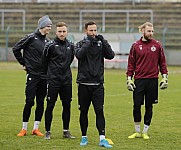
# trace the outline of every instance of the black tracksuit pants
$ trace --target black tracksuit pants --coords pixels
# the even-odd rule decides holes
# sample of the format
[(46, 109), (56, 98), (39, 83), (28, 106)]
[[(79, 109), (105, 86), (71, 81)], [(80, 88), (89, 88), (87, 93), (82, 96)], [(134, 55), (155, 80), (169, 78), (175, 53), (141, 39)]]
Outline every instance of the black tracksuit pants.
[(28, 74), (27, 73), (26, 86), (25, 91), (26, 101), (23, 112), (23, 122), (28, 122), (30, 117), (31, 111), (32, 106), (34, 106), (34, 100), (36, 96), (36, 104), (35, 117), (35, 121), (41, 121), (44, 110), (44, 99), (46, 95), (47, 87), (47, 81), (46, 79), (42, 79), (38, 77)]
[(48, 86), (47, 99), (47, 106), (45, 112), (45, 129), (46, 131), (50, 131), (51, 127), (51, 125), (53, 117), (53, 110), (59, 94), (60, 98), (62, 102), (63, 109), (62, 114), (63, 125), (63, 129), (68, 130), (69, 128), (70, 117), (70, 113), (72, 97), (72, 85), (70, 84), (53, 85), (49, 84)]
[(92, 102), (96, 116), (96, 126), (98, 130), (100, 136), (101, 135), (105, 135), (105, 121), (103, 108), (104, 106), (104, 88), (103, 84), (95, 85), (90, 85), (78, 84), (78, 98), (80, 113), (80, 118), (79, 118), (82, 135), (82, 136), (86, 136), (87, 132), (88, 124), (88, 115), (89, 107), (91, 103)]

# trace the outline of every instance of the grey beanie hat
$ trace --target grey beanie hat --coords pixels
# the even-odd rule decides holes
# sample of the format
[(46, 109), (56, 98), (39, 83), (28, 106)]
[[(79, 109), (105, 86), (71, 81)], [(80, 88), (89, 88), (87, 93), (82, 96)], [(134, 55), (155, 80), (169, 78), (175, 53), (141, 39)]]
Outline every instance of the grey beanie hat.
[(41, 29), (49, 25), (52, 25), (52, 21), (50, 19), (48, 15), (46, 15), (42, 17), (38, 20), (38, 29)]

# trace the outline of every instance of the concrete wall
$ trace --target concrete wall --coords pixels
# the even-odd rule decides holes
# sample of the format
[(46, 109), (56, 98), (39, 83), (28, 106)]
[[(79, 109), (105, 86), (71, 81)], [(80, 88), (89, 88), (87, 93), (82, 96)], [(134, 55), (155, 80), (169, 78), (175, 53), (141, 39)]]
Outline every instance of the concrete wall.
[[(112, 60), (105, 60), (105, 68), (117, 68), (126, 69), (129, 51), (131, 47), (132, 43), (133, 43), (140, 38), (141, 35), (139, 34), (133, 34), (129, 33), (121, 34), (103, 33), (104, 38), (108, 40), (112, 48), (116, 54), (115, 58)], [(181, 61), (180, 57), (181, 55), (181, 51), (171, 50), (166, 50), (165, 53), (168, 65), (181, 65)], [(0, 48), (0, 61), (16, 61), (12, 51), (12, 48), (8, 48), (8, 54), (6, 48)], [(84, 38), (85, 34), (83, 33), (69, 33), (69, 34), (74, 41), (75, 44), (77, 42)], [(76, 58), (72, 64), (72, 67), (77, 67), (77, 60)]]
[(174, 50), (170, 50), (172, 51), (166, 50), (165, 53), (167, 61), (167, 63), (168, 65), (181, 66), (181, 51), (177, 50), (178, 51)]

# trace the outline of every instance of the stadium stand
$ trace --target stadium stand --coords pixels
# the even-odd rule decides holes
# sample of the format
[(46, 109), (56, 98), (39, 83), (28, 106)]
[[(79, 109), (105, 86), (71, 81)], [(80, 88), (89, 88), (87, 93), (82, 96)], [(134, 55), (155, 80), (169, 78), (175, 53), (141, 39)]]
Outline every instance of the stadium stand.
[[(17, 12), (9, 13), (4, 13), (4, 32), (2, 26), (2, 20), (0, 20), (0, 47), (5, 47), (7, 44), (7, 35), (8, 37), (8, 47), (12, 47), (16, 41), (17, 41), (21, 38), (26, 34), (31, 32), (35, 30), (37, 23), (38, 18), (46, 14), (50, 16), (51, 20), (55, 23), (59, 21), (65, 21), (69, 26), (69, 33), (81, 33), (79, 30), (79, 14), (80, 10), (86, 9), (90, 9), (125, 10), (129, 9), (140, 10), (153, 10), (153, 21), (155, 29), (155, 38), (163, 42), (165, 49), (169, 51), (176, 51), (181, 50), (181, 35), (180, 37), (181, 29), (180, 25), (181, 21), (181, 3), (177, 2), (173, 3), (153, 3), (149, 2), (135, 3), (134, 6), (131, 2), (117, 3), (96, 3), (98, 2), (90, 3), (82, 2), (70, 3), (66, 2), (62, 3), (35, 3), (39, 1), (34, 0), (32, 3), (28, 2), (14, 3), (1, 3), (0, 9), (24, 9), (26, 13), (26, 24), (25, 31), (22, 30), (22, 14)], [(106, 28), (105, 33), (109, 33), (116, 34), (118, 33), (122, 34), (126, 33), (126, 20), (125, 13), (107, 13), (106, 16)], [(149, 16), (144, 14), (145, 13), (139, 14), (134, 13), (129, 15), (130, 20), (129, 32), (133, 33), (137, 33), (138, 31), (137, 27), (144, 22), (150, 20)], [(86, 22), (88, 20), (95, 20), (98, 24), (101, 27), (102, 24), (102, 15), (99, 13), (83, 13), (83, 22)], [(51, 39), (54, 35), (54, 26), (51, 33), (49, 36)], [(70, 35), (71, 39), (75, 39), (77, 37)], [(2, 17), (1, 11), (0, 13), (0, 17)], [(7, 31), (8, 26), (10, 30)], [(100, 27), (99, 31), (102, 32)], [(166, 32), (163, 34), (164, 29)], [(119, 41), (119, 38), (116, 40)], [(119, 37), (119, 35), (115, 36)]]

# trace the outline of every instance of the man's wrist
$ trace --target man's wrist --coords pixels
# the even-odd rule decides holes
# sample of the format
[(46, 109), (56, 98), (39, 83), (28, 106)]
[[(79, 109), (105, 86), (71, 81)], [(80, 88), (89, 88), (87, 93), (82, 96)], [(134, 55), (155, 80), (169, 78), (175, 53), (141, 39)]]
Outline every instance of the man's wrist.
[(168, 78), (168, 74), (162, 74), (162, 78)]
[(132, 76), (127, 76), (127, 80), (132, 80)]

